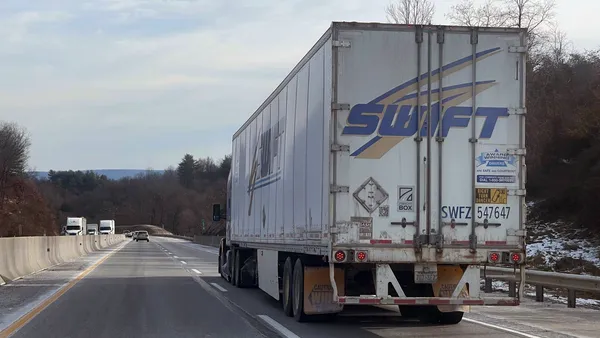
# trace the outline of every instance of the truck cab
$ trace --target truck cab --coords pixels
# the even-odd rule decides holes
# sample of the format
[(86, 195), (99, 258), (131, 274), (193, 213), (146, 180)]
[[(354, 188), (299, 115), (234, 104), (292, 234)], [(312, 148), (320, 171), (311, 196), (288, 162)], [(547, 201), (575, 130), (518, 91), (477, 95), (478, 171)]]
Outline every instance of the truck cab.
[(65, 228), (66, 234), (67, 235), (78, 235), (80, 236), (85, 234), (86, 230), (86, 219), (83, 217), (68, 217), (67, 220)]
[(97, 235), (99, 234), (98, 229), (98, 224), (88, 224), (87, 227), (87, 235)]
[(99, 225), (99, 232), (104, 235), (107, 234), (115, 234), (115, 221), (113, 220), (100, 220)]

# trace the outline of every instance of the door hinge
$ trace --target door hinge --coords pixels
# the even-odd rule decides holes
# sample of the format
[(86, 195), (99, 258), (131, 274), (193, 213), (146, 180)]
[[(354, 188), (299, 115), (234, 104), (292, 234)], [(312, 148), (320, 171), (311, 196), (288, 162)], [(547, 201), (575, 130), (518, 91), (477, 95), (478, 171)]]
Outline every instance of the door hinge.
[(350, 41), (340, 40), (334, 40), (332, 41), (332, 45), (333, 47), (350, 48), (351, 44)]
[(524, 148), (511, 148), (506, 150), (508, 155), (521, 156), (525, 156), (526, 154), (526, 149)]
[(332, 103), (331, 108), (334, 111), (346, 110), (350, 110), (350, 104), (346, 103)]
[(509, 46), (508, 50), (510, 54), (511, 53), (527, 53), (527, 47), (525, 46)]
[(337, 151), (345, 152), (349, 152), (350, 150), (350, 149), (349, 145), (332, 144), (331, 147), (331, 151), (334, 152), (339, 152)]
[(445, 33), (444, 28), (440, 26), (437, 31), (437, 43), (439, 44), (443, 44), (445, 40)]
[(509, 115), (526, 115), (527, 111), (526, 108), (509, 108), (508, 111)]
[(331, 185), (330, 188), (330, 192), (333, 193), (348, 193), (349, 191), (349, 186), (343, 186)]
[(509, 189), (508, 191), (508, 195), (511, 196), (526, 196), (526, 189)]
[(525, 237), (527, 234), (526, 230), (524, 229), (507, 229), (507, 236), (512, 236)]

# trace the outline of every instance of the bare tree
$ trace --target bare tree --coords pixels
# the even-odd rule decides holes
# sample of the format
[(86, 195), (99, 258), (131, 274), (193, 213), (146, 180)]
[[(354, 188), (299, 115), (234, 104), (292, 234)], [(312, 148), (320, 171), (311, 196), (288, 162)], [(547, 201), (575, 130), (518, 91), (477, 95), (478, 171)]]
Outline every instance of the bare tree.
[(446, 17), (456, 24), (470, 26), (499, 27), (514, 27), (527, 28), (529, 32), (529, 47), (534, 48), (541, 45), (545, 42), (550, 42), (549, 30), (551, 32), (555, 12), (556, 4), (555, 0), (487, 0), (482, 5), (476, 6), (473, 0), (464, 0), (460, 3), (452, 6), (450, 13), (446, 14)]
[(429, 0), (397, 0), (388, 5), (385, 10), (389, 22), (401, 24), (431, 24), (433, 16), (435, 12), (435, 5)]
[(565, 32), (559, 29), (556, 25), (552, 25), (552, 27), (549, 36), (549, 41), (551, 56), (556, 64), (561, 64), (565, 62), (567, 58), (571, 51), (572, 45), (570, 41), (569, 41)]
[(7, 186), (11, 178), (25, 173), (29, 156), (29, 148), (31, 144), (30, 140), (25, 130), (14, 123), (1, 122), (0, 125), (0, 206), (4, 203), (7, 191)]
[(488, 0), (480, 6), (476, 6), (473, 0), (463, 0), (461, 3), (451, 6), (451, 12), (446, 14), (446, 17), (456, 24), (468, 26), (493, 27), (504, 26), (510, 26), (508, 9), (503, 6), (498, 6), (497, 1)]

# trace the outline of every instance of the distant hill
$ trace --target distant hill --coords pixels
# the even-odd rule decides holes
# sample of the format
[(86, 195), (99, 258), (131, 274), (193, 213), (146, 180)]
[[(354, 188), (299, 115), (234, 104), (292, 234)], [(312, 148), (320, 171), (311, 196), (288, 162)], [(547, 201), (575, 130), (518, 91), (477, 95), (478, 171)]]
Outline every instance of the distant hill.
[[(149, 170), (139, 169), (88, 169), (100, 175), (105, 175), (108, 179), (113, 180), (118, 180), (122, 178), (129, 177), (133, 177), (139, 174), (145, 173)], [(48, 179), (48, 171), (35, 171), (34, 174), (40, 179)], [(154, 173), (158, 173), (162, 174), (165, 170), (150, 170)], [(89, 171), (87, 170), (80, 170), (83, 171)]]

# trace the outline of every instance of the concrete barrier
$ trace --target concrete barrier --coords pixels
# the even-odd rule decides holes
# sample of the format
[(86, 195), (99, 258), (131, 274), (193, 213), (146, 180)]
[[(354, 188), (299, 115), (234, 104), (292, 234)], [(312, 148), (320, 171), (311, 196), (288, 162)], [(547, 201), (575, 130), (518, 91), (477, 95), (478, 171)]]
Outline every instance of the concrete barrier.
[(90, 253), (104, 249), (125, 240), (125, 235), (105, 235), (89, 236), (51, 236), (0, 238), (0, 283), (10, 281), (63, 262), (86, 255)]

